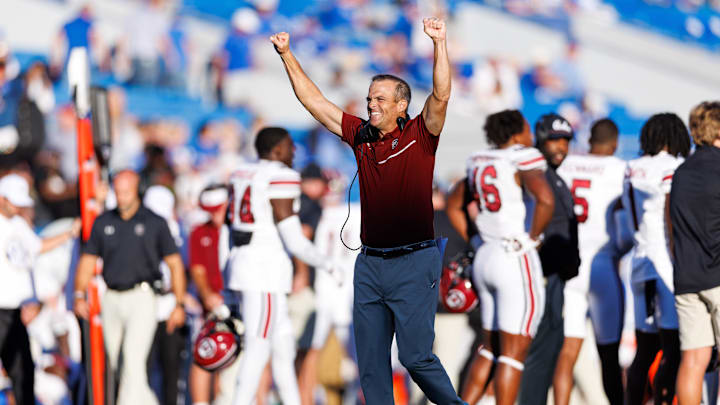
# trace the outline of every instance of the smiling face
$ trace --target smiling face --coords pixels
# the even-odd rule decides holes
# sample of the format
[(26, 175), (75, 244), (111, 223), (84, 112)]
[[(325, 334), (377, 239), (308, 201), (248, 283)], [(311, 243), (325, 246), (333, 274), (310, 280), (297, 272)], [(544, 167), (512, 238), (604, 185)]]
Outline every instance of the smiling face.
[(397, 125), (397, 118), (404, 116), (408, 104), (407, 100), (396, 100), (396, 95), (397, 83), (390, 80), (378, 80), (371, 83), (366, 101), (370, 125), (378, 129), (381, 133), (385, 134), (391, 132)]
[(549, 139), (544, 142), (541, 148), (541, 151), (545, 156), (549, 163), (553, 167), (559, 167), (567, 156), (569, 147), (569, 142), (567, 138), (558, 138), (556, 139)]

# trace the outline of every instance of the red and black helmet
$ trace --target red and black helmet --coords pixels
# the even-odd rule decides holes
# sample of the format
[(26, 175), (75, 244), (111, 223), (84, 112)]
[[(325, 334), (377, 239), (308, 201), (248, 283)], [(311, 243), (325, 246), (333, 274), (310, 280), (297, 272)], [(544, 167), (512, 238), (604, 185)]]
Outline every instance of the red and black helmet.
[(195, 363), (205, 370), (214, 371), (222, 368), (232, 363), (238, 356), (242, 348), (242, 337), (244, 333), (244, 324), (239, 319), (233, 318), (229, 318), (221, 320), (211, 316), (204, 324), (193, 346), (193, 355)]
[(441, 303), (449, 312), (456, 313), (460, 313), (469, 312), (477, 306), (478, 302), (478, 297), (470, 279), (474, 254), (471, 252), (463, 252), (451, 261), (447, 266), (443, 268), (439, 289)]

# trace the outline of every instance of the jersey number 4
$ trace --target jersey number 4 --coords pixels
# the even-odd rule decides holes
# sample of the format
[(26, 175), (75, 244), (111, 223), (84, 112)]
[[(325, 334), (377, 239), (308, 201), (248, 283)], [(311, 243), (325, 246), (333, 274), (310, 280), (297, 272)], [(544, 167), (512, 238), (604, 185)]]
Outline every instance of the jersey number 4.
[(573, 179), (571, 187), (571, 191), (575, 205), (574, 209), (577, 219), (579, 223), (583, 223), (588, 219), (589, 206), (588, 202), (586, 198), (578, 195), (578, 189), (589, 189), (591, 186), (591, 180), (585, 179)]
[(251, 188), (249, 185), (245, 190), (240, 201), (240, 205), (239, 208), (235, 209), (235, 204), (236, 204), (234, 192), (231, 192), (231, 205), (232, 209), (230, 211), (230, 223), (234, 223), (234, 216), (236, 212), (238, 212), (240, 221), (242, 223), (254, 223), (254, 217), (251, 210)]
[[(499, 191), (495, 185), (487, 182), (488, 178), (493, 180), (497, 178), (497, 172), (494, 166), (491, 165), (484, 168), (480, 175), (479, 182), (480, 190), (482, 193), (482, 202), (476, 190), (475, 193), (475, 198), (480, 204), (478, 205), (482, 206), (483, 200), (486, 209), (491, 212), (495, 212), (499, 211), (502, 205), (500, 197)], [(475, 168), (473, 175), (473, 183), (477, 189), (477, 173), (480, 168)]]

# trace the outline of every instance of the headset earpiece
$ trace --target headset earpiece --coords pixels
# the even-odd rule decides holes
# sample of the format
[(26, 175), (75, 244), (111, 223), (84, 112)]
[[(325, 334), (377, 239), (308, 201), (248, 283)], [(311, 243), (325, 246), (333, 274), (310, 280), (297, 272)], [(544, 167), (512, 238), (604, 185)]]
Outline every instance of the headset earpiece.
[(397, 125), (401, 132), (402, 131), (403, 131), (405, 126), (409, 119), (410, 118), (406, 115), (403, 117), (398, 117), (396, 121)]

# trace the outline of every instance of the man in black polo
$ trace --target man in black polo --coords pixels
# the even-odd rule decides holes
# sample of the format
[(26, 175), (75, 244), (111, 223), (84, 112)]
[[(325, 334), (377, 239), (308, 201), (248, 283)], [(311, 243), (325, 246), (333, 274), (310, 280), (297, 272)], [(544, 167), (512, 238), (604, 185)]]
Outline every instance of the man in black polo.
[(703, 376), (711, 358), (712, 347), (720, 344), (720, 101), (700, 103), (690, 114), (690, 130), (697, 149), (674, 173), (670, 195), (670, 216), (672, 227), (672, 245), (675, 260), (674, 271), (675, 303), (678, 315), (680, 342), (682, 354), (676, 385), (676, 393), (679, 404), (701, 404)]
[(568, 121), (556, 114), (545, 114), (535, 124), (536, 147), (542, 152), (548, 163), (548, 168), (545, 173), (546, 179), (554, 194), (555, 206), (551, 221), (546, 228), (539, 253), (546, 282), (546, 297), (544, 314), (526, 359), (519, 399), (519, 403), (525, 405), (546, 405), (549, 387), (552, 383), (556, 362), (564, 341), (563, 326), (563, 316), (564, 288), (565, 282), (578, 274), (579, 261), (577, 222), (573, 209), (574, 205), (571, 192), (556, 171), (568, 154), (569, 142), (573, 137), (573, 131)]
[(153, 284), (161, 278), (158, 266), (163, 259), (171, 270), (172, 290), (176, 297), (176, 306), (167, 321), (168, 333), (185, 323), (185, 315), (182, 306), (186, 285), (183, 263), (165, 220), (151, 212), (141, 204), (138, 193), (139, 176), (134, 172), (126, 170), (118, 173), (112, 181), (117, 200), (117, 208), (106, 212), (97, 218), (93, 225), (91, 235), (79, 260), (75, 286), (75, 311), (78, 316), (88, 319), (88, 307), (85, 295), (87, 286), (99, 258), (103, 259), (103, 277), (109, 289), (102, 298), (102, 310), (101, 314), (105, 346), (112, 371), (117, 371), (121, 346), (123, 354), (123, 365), (119, 383), (117, 405), (157, 404), (157, 400), (149, 387), (146, 370), (146, 363), (157, 325)]

